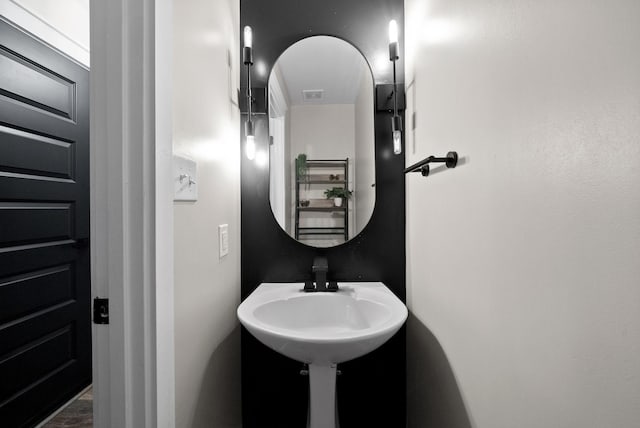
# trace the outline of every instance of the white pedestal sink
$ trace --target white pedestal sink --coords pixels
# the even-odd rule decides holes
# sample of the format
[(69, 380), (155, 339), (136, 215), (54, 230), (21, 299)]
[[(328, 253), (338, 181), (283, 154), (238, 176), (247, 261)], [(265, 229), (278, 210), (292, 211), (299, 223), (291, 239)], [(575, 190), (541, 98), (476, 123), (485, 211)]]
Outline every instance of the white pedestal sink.
[(339, 291), (306, 293), (302, 291), (304, 283), (262, 283), (238, 308), (237, 313), (240, 321), (250, 333), (265, 345), (286, 356), (309, 365), (310, 393), (309, 428), (336, 428), (337, 422), (335, 395), (336, 364), (359, 357), (377, 348), (394, 335), (406, 320), (408, 313), (404, 304), (381, 282), (354, 282), (350, 283), (339, 283)]

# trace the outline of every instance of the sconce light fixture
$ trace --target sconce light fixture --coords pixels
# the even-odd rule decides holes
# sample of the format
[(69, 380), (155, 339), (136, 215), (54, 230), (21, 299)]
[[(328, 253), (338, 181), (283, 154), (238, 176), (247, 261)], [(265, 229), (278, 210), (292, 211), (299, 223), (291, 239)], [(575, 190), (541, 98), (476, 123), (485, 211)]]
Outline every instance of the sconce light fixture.
[(397, 99), (398, 89), (397, 91), (396, 68), (396, 62), (399, 58), (398, 35), (398, 30), (397, 23), (394, 19), (389, 22), (389, 58), (393, 65), (393, 86), (394, 108), (394, 113), (392, 119), (392, 126), (393, 146), (394, 154), (402, 154), (402, 119), (398, 114)]
[(246, 155), (248, 159), (253, 160), (256, 155), (256, 148), (252, 118), (252, 101), (253, 101), (251, 85), (251, 66), (253, 65), (252, 44), (252, 30), (250, 26), (244, 26), (244, 33), (243, 63), (247, 66), (247, 104), (248, 112), (247, 119), (245, 123), (245, 135), (246, 139), (245, 148)]

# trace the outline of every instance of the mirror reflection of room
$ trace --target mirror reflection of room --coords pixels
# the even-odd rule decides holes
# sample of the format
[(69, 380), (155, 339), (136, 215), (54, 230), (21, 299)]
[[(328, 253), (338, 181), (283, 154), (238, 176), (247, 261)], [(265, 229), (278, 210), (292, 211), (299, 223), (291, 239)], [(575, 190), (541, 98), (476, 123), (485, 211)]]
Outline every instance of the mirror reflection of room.
[(331, 247), (345, 242), (360, 233), (371, 217), (375, 201), (374, 92), (373, 79), (367, 62), (358, 50), (346, 41), (331, 36), (314, 36), (302, 40), (289, 47), (278, 59), (272, 70), (269, 81), (270, 184), (270, 200), (273, 213), (280, 226), (292, 237), (302, 243), (316, 247)]

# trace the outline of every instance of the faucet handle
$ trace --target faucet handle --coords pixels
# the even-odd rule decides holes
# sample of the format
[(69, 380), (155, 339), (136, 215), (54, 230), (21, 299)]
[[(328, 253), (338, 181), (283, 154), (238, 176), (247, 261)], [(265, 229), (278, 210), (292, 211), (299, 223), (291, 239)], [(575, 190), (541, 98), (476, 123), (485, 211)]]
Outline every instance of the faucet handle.
[(313, 281), (308, 280), (306, 281), (305, 281), (303, 289), (304, 292), (312, 292), (316, 291)]
[(339, 289), (337, 282), (338, 281), (329, 281), (328, 285), (326, 289), (327, 291), (334, 292), (338, 291)]

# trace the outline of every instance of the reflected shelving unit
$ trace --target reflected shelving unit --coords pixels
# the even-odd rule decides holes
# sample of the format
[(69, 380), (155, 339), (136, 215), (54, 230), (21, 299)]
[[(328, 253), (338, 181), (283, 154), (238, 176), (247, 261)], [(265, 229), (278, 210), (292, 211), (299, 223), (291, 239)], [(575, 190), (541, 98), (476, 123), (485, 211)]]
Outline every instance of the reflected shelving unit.
[[(301, 169), (299, 163), (299, 159), (295, 159), (295, 240), (311, 239), (330, 235), (343, 237), (345, 243), (349, 238), (349, 200), (344, 198), (341, 206), (334, 206), (332, 199), (314, 198), (305, 199), (301, 197), (303, 190), (310, 193), (322, 191), (328, 187), (341, 187), (348, 189), (349, 178), (348, 174), (349, 164), (349, 159), (308, 159), (305, 163), (306, 174), (300, 174)], [(323, 226), (308, 224), (313, 221), (310, 213), (338, 214), (334, 217), (341, 217), (340, 225), (332, 226)]]

